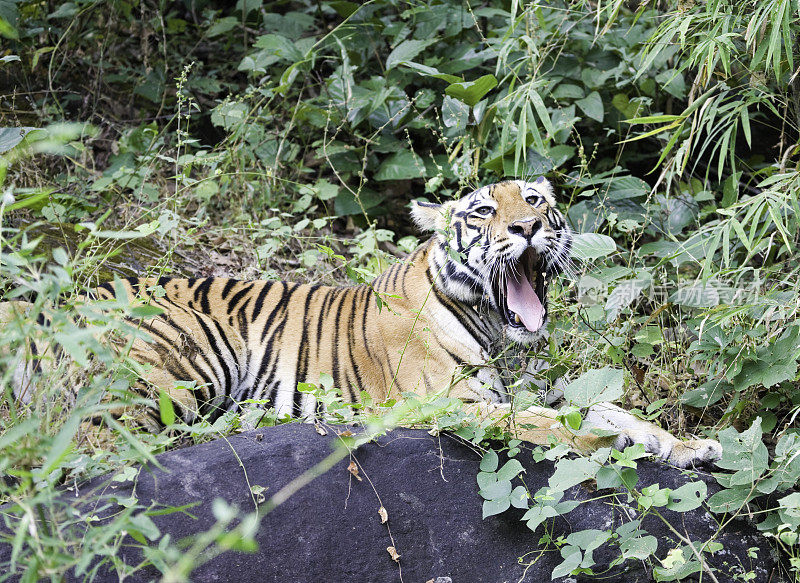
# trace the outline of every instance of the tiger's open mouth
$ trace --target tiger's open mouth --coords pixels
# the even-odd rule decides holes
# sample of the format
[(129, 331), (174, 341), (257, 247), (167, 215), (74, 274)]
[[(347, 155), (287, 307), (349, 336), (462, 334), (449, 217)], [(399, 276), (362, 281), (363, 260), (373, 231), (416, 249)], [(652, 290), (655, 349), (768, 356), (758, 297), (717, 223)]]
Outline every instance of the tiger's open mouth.
[(528, 247), (523, 253), (520, 258), (510, 263), (504, 277), (499, 278), (495, 285), (495, 292), (499, 305), (507, 324), (512, 328), (526, 329), (530, 332), (537, 332), (544, 324), (547, 313), (547, 290), (548, 284), (544, 258), (533, 249)]

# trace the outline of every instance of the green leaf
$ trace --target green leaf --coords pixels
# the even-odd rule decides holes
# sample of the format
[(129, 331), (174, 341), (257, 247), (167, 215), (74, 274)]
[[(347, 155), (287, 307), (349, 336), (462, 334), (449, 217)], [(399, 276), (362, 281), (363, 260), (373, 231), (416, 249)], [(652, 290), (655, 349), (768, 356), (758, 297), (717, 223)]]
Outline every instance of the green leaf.
[(405, 61), (398, 64), (409, 68), (427, 77), (432, 77), (443, 80), (449, 83), (458, 83), (462, 81), (462, 79), (453, 75), (442, 73), (436, 68), (410, 61)]
[(429, 46), (438, 41), (435, 39), (429, 39), (427, 40), (405, 40), (395, 47), (388, 56), (386, 62), (386, 71), (390, 70), (400, 64), (412, 60), (420, 53)]
[(649, 535), (639, 537), (631, 538), (621, 542), (620, 547), (624, 559), (631, 559), (645, 560), (657, 550), (658, 542), (654, 536)]
[(176, 416), (175, 415), (174, 405), (168, 393), (164, 389), (159, 389), (159, 410), (161, 422), (166, 426), (171, 426), (175, 421)]
[(597, 489), (600, 490), (612, 488), (616, 488), (622, 485), (623, 481), (618, 469), (611, 466), (603, 466), (597, 472), (596, 477)]
[(564, 491), (571, 487), (581, 483), (589, 479), (594, 478), (601, 466), (597, 463), (587, 458), (582, 458), (571, 459), (563, 458), (557, 462), (555, 470), (548, 483), (551, 489), (559, 491)]
[(528, 495), (527, 490), (524, 486), (520, 485), (513, 489), (510, 495), (510, 499), (511, 505), (515, 507), (515, 508), (526, 509), (528, 508), (528, 502), (529, 498)]
[(594, 233), (583, 233), (574, 235), (571, 253), (573, 257), (583, 261), (589, 261), (613, 254), (617, 249), (615, 241), (610, 236)]
[(540, 525), (549, 518), (557, 517), (561, 514), (558, 509), (553, 506), (548, 505), (546, 506), (537, 505), (530, 508), (523, 516), (522, 520), (526, 521), (526, 524), (530, 530), (535, 531), (538, 527)]
[(207, 36), (211, 37), (220, 35), (228, 32), (237, 26), (241, 22), (239, 18), (231, 16), (217, 19), (206, 31)]
[(363, 213), (362, 209), (367, 210), (374, 208), (381, 204), (386, 199), (382, 193), (366, 188), (364, 188), (359, 192), (357, 201), (354, 194), (347, 189), (340, 189), (335, 199), (334, 210), (337, 216), (359, 215)]
[(330, 7), (334, 9), (337, 13), (337, 14), (343, 18), (348, 18), (360, 8), (361, 4), (345, 0), (336, 0), (338, 1), (329, 2)]
[(768, 452), (761, 439), (761, 420), (758, 416), (749, 429), (741, 433), (730, 427), (718, 433), (718, 438), (723, 449), (723, 456), (716, 464), (720, 469), (737, 470), (731, 478), (733, 485), (742, 485), (751, 484), (762, 475), (768, 466)]
[(509, 459), (496, 474), (498, 480), (503, 481), (509, 481), (515, 477), (521, 472), (525, 470), (522, 465), (517, 459)]
[(374, 178), (379, 181), (400, 180), (405, 180), (423, 177), (425, 176), (425, 166), (421, 159), (415, 154), (409, 150), (402, 150), (385, 159), (376, 173)]
[(482, 518), (484, 519), (491, 516), (502, 513), (510, 507), (510, 499), (507, 495), (506, 497), (494, 500), (484, 500), (483, 507)]
[(630, 119), (622, 120), (626, 123), (633, 124), (645, 124), (660, 123), (671, 122), (683, 119), (683, 117), (678, 115), (656, 115), (652, 116), (648, 116)]
[(686, 512), (698, 508), (705, 500), (707, 496), (707, 486), (705, 482), (697, 481), (690, 482), (674, 490), (669, 493), (669, 502), (666, 504), (668, 509), (679, 512)]
[(483, 490), (488, 488), (497, 481), (497, 475), (492, 471), (486, 472), (481, 471), (477, 475), (476, 479), (479, 487), (479, 489)]
[(561, 553), (565, 558), (563, 562), (556, 566), (551, 573), (551, 579), (555, 580), (558, 578), (567, 576), (580, 566), (582, 559), (582, 554), (579, 549), (575, 547), (568, 546), (562, 548)]
[(564, 388), (564, 396), (567, 401), (579, 407), (586, 407), (596, 403), (617, 400), (623, 393), (623, 370), (605, 367), (601, 369), (591, 369), (583, 374)]
[(165, 311), (157, 305), (141, 305), (130, 307), (127, 311), (129, 316), (135, 318), (142, 318), (147, 319), (161, 314)]
[(702, 384), (700, 387), (685, 392), (680, 398), (681, 402), (687, 405), (699, 408), (704, 408), (717, 402), (733, 390), (733, 386), (722, 379), (714, 379)]
[(738, 488), (725, 489), (718, 492), (711, 496), (708, 501), (708, 506), (711, 511), (715, 513), (730, 513), (738, 511), (745, 504), (757, 494), (751, 487), (736, 487)]
[(33, 127), (7, 127), (3, 128), (0, 128), (0, 154), (10, 150), (20, 143), (25, 137), (27, 133), (36, 129)]
[(450, 96), (461, 101), (471, 107), (475, 106), (488, 92), (498, 85), (498, 82), (494, 75), (489, 74), (481, 77), (475, 81), (454, 83), (450, 85), (446, 88), (445, 93)]
[(786, 381), (794, 380), (798, 369), (797, 362), (790, 354), (788, 359), (779, 357), (786, 357), (787, 353), (774, 352), (770, 346), (770, 358), (745, 361), (739, 374), (734, 378), (733, 383), (737, 390), (743, 390), (756, 385), (762, 385), (767, 388)]
[(13, 39), (19, 38), (17, 27), (19, 18), (19, 11), (17, 7), (18, 0), (0, 0), (0, 35)]
[(470, 110), (468, 105), (456, 99), (446, 95), (443, 100), (442, 109), (442, 121), (446, 127), (456, 127), (464, 130), (468, 124)]
[(81, 416), (73, 414), (66, 421), (57, 435), (52, 439), (52, 443), (49, 450), (45, 456), (43, 465), (36, 472), (44, 478), (45, 478), (59, 466), (68, 453), (74, 446), (73, 438), (79, 427), (81, 420)]
[(512, 490), (511, 482), (506, 480), (504, 481), (497, 481), (489, 484), (478, 492), (485, 500), (497, 500), (503, 498), (508, 498)]
[(479, 467), (482, 472), (495, 472), (497, 468), (499, 463), (499, 459), (497, 453), (493, 450), (489, 449), (484, 455), (482, 459)]
[(602, 99), (597, 91), (594, 91), (584, 98), (576, 101), (576, 105), (589, 117), (599, 122), (602, 122), (604, 117), (604, 108)]

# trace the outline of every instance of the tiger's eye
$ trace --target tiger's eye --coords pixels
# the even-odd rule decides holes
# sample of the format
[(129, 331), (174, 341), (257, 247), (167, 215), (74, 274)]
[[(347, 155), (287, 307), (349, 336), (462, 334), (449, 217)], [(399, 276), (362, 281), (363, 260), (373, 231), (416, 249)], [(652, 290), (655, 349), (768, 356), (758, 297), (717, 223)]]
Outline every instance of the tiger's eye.
[(488, 216), (494, 213), (494, 208), (490, 206), (482, 206), (475, 209), (474, 214), (481, 216)]

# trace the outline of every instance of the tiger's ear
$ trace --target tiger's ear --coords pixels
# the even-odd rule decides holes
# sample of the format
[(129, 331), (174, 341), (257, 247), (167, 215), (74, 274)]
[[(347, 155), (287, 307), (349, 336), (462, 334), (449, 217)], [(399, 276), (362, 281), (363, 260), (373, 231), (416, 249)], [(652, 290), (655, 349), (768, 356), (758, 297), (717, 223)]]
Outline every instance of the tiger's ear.
[(423, 231), (431, 231), (437, 228), (443, 220), (444, 216), (449, 210), (449, 203), (441, 204), (432, 203), (420, 200), (416, 200), (411, 202), (411, 216), (419, 229)]

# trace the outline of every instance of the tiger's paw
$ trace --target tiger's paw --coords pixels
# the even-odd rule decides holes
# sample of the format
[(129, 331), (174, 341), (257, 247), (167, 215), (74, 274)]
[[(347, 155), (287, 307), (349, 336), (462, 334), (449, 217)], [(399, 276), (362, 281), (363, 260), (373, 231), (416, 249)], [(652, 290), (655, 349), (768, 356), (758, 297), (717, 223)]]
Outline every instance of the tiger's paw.
[(693, 439), (682, 441), (657, 427), (657, 431), (652, 432), (637, 430), (622, 430), (616, 440), (615, 447), (620, 450), (632, 444), (643, 443), (646, 452), (674, 465), (680, 468), (684, 468), (699, 464), (713, 464), (722, 457), (722, 447), (717, 441), (709, 439)]
[(709, 439), (694, 439), (682, 441), (653, 424), (638, 418), (616, 406), (609, 403), (600, 403), (590, 408), (586, 417), (587, 422), (593, 427), (619, 432), (613, 446), (620, 451), (629, 445), (641, 443), (645, 446), (645, 451), (678, 467), (683, 468), (700, 463), (714, 463), (722, 457), (722, 447), (717, 441)]

